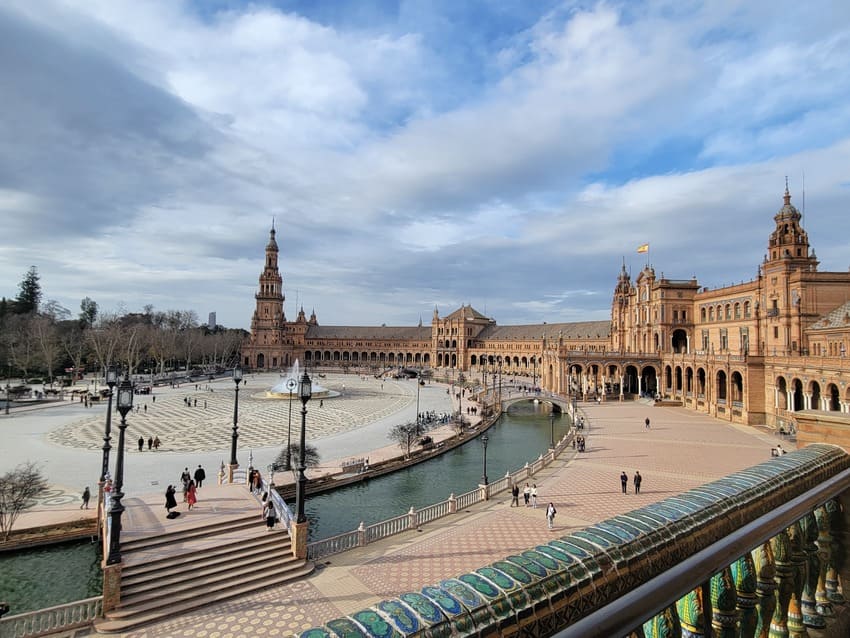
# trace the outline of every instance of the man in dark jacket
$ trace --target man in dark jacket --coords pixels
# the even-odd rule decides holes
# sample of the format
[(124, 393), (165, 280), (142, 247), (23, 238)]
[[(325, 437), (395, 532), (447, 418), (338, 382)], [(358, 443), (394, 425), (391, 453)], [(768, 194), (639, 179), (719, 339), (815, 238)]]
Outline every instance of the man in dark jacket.
[(194, 473), (194, 478), (196, 485), (199, 489), (202, 485), (202, 484), (206, 477), (205, 472), (201, 465), (200, 464)]

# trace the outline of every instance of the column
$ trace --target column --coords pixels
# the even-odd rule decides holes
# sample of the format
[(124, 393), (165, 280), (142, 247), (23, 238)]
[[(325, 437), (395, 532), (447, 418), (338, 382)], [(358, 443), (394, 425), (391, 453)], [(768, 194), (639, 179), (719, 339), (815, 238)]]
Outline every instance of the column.
[(804, 409), (808, 410), (812, 409), (812, 393), (810, 392), (805, 392), (803, 393), (804, 403)]

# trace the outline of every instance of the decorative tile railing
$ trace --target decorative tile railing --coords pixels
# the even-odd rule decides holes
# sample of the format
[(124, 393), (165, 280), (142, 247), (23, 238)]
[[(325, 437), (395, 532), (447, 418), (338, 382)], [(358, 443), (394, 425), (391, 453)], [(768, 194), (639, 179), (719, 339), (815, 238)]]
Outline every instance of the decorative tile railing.
[(819, 443), (629, 513), (615, 517), (475, 570), (393, 598), (303, 632), (302, 638), (388, 636), (466, 636), (515, 635), (575, 638), (590, 636), (641, 636), (645, 638), (708, 635), (708, 625), (716, 636), (768, 636), (799, 636), (805, 635), (803, 626), (820, 627), (841, 597), (839, 555), (843, 557), (848, 547), (839, 547), (834, 534), (838, 509), (834, 497), (850, 497), (850, 456), (840, 448)]

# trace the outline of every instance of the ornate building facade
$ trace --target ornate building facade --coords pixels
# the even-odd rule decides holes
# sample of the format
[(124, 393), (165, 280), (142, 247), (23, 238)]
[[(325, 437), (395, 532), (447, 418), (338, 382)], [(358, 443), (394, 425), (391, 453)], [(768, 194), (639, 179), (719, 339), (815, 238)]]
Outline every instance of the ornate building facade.
[(787, 187), (757, 277), (745, 283), (714, 289), (702, 288), (696, 279), (677, 280), (659, 276), (649, 264), (633, 280), (623, 265), (613, 290), (610, 321), (504, 326), (466, 305), (442, 317), (435, 307), (430, 326), (396, 327), (320, 326), (314, 311), (308, 320), (302, 307), (293, 322), (286, 319), (275, 229), (271, 230), (249, 335), (242, 349), (243, 365), (258, 370), (289, 368), (297, 359), (309, 366), (367, 367), (378, 370), (401, 366), (459, 372), (484, 381), (493, 373), (524, 377), (548, 390), (605, 400), (621, 400), (641, 395), (657, 396), (735, 422), (780, 427), (793, 420), (793, 412), (807, 408), (850, 413), (850, 366), (845, 355), (850, 347), (850, 272), (819, 272), (819, 264)]

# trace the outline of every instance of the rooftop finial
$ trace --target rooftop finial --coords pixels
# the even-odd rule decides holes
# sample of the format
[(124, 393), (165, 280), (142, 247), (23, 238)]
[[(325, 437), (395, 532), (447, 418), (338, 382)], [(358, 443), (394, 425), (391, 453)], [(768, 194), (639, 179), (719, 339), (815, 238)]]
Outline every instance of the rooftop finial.
[(787, 204), (786, 205), (790, 204), (790, 197), (791, 199), (789, 187), (788, 176), (786, 176), (785, 179), (785, 183), (784, 204)]

